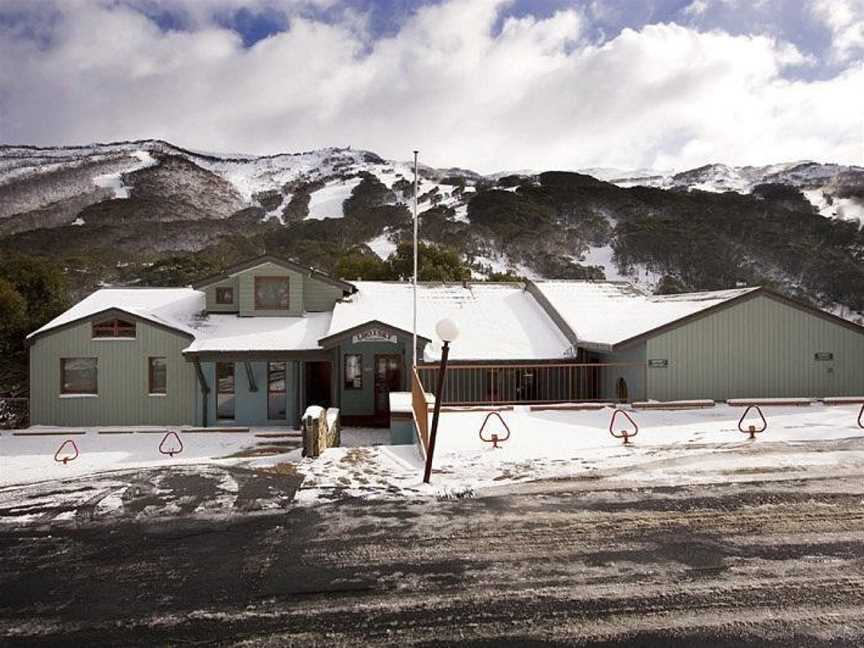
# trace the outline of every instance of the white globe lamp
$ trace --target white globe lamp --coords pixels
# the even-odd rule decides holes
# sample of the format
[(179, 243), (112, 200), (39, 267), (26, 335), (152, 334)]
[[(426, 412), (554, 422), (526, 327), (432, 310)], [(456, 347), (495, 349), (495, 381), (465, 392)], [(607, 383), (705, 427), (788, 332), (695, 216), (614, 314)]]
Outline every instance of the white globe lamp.
[(451, 318), (445, 318), (436, 323), (436, 333), (442, 342), (449, 343), (454, 341), (459, 336), (459, 329), (456, 323)]

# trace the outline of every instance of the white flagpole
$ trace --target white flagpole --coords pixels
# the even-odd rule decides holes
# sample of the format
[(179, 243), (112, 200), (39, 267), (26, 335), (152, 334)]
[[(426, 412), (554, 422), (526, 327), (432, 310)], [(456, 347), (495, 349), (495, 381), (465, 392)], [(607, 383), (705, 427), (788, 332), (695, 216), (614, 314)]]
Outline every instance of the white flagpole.
[(418, 215), (417, 211), (418, 199), (418, 151), (414, 149), (414, 190), (413, 213), (413, 246), (414, 244), (413, 255), (413, 340), (412, 351), (413, 367), (417, 367), (417, 293), (418, 271)]

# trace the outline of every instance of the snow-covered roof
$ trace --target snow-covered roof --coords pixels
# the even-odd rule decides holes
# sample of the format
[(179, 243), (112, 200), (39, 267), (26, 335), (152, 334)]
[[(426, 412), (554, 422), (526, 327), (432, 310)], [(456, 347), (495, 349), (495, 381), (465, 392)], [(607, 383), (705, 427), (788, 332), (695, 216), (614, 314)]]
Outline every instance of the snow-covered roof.
[(326, 335), (330, 324), (331, 312), (310, 312), (301, 317), (240, 317), (230, 314), (211, 314), (195, 323), (195, 340), (183, 352), (198, 353), (203, 352), (290, 351), (316, 350), (321, 348), (318, 341)]
[[(432, 360), (438, 356), (441, 345), (435, 333), (435, 324), (447, 316), (459, 325), (460, 336), (451, 346), (450, 358), (458, 360), (543, 359), (564, 357), (570, 349), (570, 343), (533, 297), (519, 284), (472, 283), (462, 284), (427, 283), (418, 285), (418, 335), (433, 341), (426, 349), (426, 360)], [(337, 335), (371, 321), (376, 321), (406, 331), (413, 329), (412, 287), (410, 283), (357, 281), (357, 293), (336, 304), (327, 336)]]
[(191, 325), (194, 317), (205, 308), (205, 296), (202, 292), (188, 288), (104, 288), (96, 291), (40, 328), (28, 335), (28, 339), (42, 333), (89, 317), (110, 309), (116, 309), (149, 321), (175, 329), (182, 332), (195, 335)]
[[(114, 309), (194, 336), (187, 352), (297, 351), (321, 349), (319, 341), (374, 321), (408, 332), (413, 329), (412, 286), (407, 282), (356, 282), (357, 292), (337, 303), (333, 312), (307, 313), (301, 317), (239, 317), (233, 314), (211, 314), (202, 318), (206, 300), (203, 292), (189, 288), (107, 288), (98, 290), (33, 333), (29, 337)], [(426, 283), (418, 285), (418, 335), (432, 341), (425, 349), (426, 360), (431, 361), (440, 355), (440, 342), (435, 333), (435, 324), (446, 316), (456, 321), (461, 336), (451, 345), (451, 357), (456, 360), (527, 360), (561, 358), (571, 353), (572, 344), (530, 292), (517, 283)], [(629, 284), (617, 282), (551, 281), (535, 281), (534, 286), (574, 333), (580, 345), (610, 347), (757, 289), (751, 288), (662, 296), (650, 295)]]
[(588, 345), (611, 346), (753, 291), (758, 288), (746, 288), (718, 291), (656, 296), (648, 294), (630, 284), (618, 282), (550, 281), (534, 281), (535, 285), (575, 334), (579, 342)]

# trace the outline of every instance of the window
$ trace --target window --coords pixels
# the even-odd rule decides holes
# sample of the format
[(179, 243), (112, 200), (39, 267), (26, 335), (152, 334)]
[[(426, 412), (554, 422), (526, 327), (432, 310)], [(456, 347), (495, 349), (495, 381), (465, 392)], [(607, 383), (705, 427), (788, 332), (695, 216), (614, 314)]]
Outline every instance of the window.
[(134, 322), (118, 319), (109, 320), (93, 323), (92, 328), (92, 334), (94, 338), (117, 338), (134, 339), (136, 336), (136, 326)]
[(275, 420), (287, 420), (287, 393), (286, 384), (287, 362), (270, 362), (268, 365), (268, 419)]
[(254, 290), (255, 308), (262, 310), (289, 310), (289, 281), (288, 277), (255, 277)]
[(217, 287), (215, 291), (215, 301), (217, 305), (233, 305), (234, 301), (233, 287)]
[(167, 394), (167, 367), (166, 358), (162, 357), (149, 357), (148, 376), (149, 394), (154, 395), (158, 395)]
[(362, 354), (345, 354), (344, 371), (344, 389), (363, 389), (362, 358)]
[(216, 414), (218, 419), (234, 419), (235, 415), (235, 368), (234, 363), (216, 363)]
[(74, 395), (97, 395), (97, 358), (61, 358), (61, 394)]

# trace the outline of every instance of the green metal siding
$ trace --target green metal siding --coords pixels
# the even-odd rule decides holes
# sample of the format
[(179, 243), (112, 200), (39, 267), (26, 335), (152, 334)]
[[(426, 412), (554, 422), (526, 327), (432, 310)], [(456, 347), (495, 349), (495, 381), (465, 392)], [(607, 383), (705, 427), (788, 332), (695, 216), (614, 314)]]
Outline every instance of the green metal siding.
[[(302, 274), (292, 270), (284, 268), (271, 262), (267, 262), (236, 275), (239, 288), (239, 315), (244, 316), (278, 316), (285, 317), (290, 316), (294, 317), (302, 315), (304, 306), (303, 289), (304, 283)], [(290, 281), (289, 288), (289, 310), (256, 310), (254, 300), (254, 280), (256, 276), (288, 277)]]
[[(190, 343), (187, 337), (138, 320), (135, 340), (93, 339), (90, 321), (39, 336), (30, 349), (30, 374), (31, 424), (74, 426), (97, 425), (178, 425), (195, 423), (195, 394), (198, 389), (194, 367), (183, 358), (181, 352)], [(98, 365), (98, 396), (69, 396), (60, 394), (60, 358), (96, 357)], [(148, 392), (148, 359), (152, 356), (166, 357), (167, 367), (167, 396), (150, 396)]]
[(328, 311), (333, 310), (335, 303), (344, 296), (342, 289), (309, 276), (303, 276), (303, 286), (304, 306), (306, 311), (315, 312)]
[[(670, 362), (667, 368), (647, 368), (649, 398), (660, 400), (703, 398), (718, 400), (741, 397), (810, 397), (864, 395), (864, 334), (762, 295), (698, 319), (650, 339), (646, 343), (646, 360), (665, 359)], [(833, 362), (815, 361), (815, 353), (833, 353)]]
[(645, 399), (647, 390), (645, 369), (646, 355), (645, 343), (633, 347), (611, 353), (600, 353), (594, 354), (601, 363), (618, 364), (633, 363), (628, 366), (620, 366), (604, 367), (600, 369), (601, 373), (602, 392), (599, 399), (613, 401), (617, 399), (617, 385), (619, 378), (623, 378), (627, 385), (628, 401), (633, 401)]
[[(239, 295), (239, 283), (236, 278), (229, 278), (206, 287), (204, 290), (206, 297), (206, 308), (208, 312), (219, 313), (234, 313), (238, 312)], [(221, 287), (232, 287), (234, 291), (234, 304), (230, 305), (221, 305), (216, 303), (216, 289)]]

